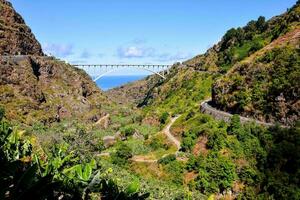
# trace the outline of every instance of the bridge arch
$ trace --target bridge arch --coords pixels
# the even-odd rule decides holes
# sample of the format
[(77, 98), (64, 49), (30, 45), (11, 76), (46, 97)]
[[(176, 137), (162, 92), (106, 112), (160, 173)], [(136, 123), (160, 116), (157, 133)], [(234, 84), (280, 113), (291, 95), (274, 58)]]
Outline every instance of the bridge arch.
[[(108, 74), (112, 72), (116, 71), (123, 68), (135, 68), (141, 70), (147, 71), (157, 75), (164, 79), (166, 78), (165, 76), (165, 72), (167, 75), (169, 71), (169, 67), (170, 69), (171, 65), (133, 65), (127, 64), (115, 65), (117, 64), (110, 65), (106, 64), (96, 65), (82, 64), (84, 65), (72, 65), (79, 68), (90, 67), (105, 68), (106, 70), (95, 78), (94, 77), (93, 81), (96, 81)], [(158, 67), (158, 70), (162, 69), (159, 72), (155, 71), (155, 67)], [(109, 69), (107, 71), (107, 68), (111, 68)], [(152, 70), (151, 68), (152, 66)]]

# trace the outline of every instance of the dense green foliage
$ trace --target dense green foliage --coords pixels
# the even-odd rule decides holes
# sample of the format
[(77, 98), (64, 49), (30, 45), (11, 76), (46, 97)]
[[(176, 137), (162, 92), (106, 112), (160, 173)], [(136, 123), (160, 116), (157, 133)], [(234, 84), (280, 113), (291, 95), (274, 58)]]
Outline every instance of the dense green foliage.
[(101, 173), (95, 159), (88, 162), (81, 162), (72, 150), (71, 152), (67, 143), (58, 144), (53, 146), (48, 153), (45, 153), (38, 144), (35, 137), (28, 135), (24, 135), (25, 131), (20, 131), (10, 125), (4, 119), (0, 123), (0, 195), (1, 199), (79, 199), (91, 199), (97, 196), (103, 199), (110, 199), (114, 196), (114, 199), (146, 199), (150, 194), (140, 195), (137, 193), (138, 187), (130, 185), (125, 192), (119, 191), (118, 187), (110, 180), (107, 181), (105, 178), (100, 178)]
[[(194, 109), (198, 107), (200, 101), (210, 96), (213, 76), (207, 73), (197, 72), (189, 68), (179, 69), (176, 76), (170, 77), (164, 83), (153, 88), (149, 92), (149, 96), (144, 100), (143, 104), (148, 105), (143, 109), (147, 114), (152, 115), (154, 112), (159, 118), (163, 117), (167, 117), (167, 113), (172, 116), (179, 114), (184, 113), (188, 110)], [(159, 98), (153, 98), (157, 95), (159, 95)], [(161, 121), (164, 122), (165, 120)]]
[[(290, 128), (270, 127), (262, 127), (253, 123), (242, 124), (238, 115), (234, 115), (229, 123), (214, 120), (211, 116), (200, 113), (199, 106), (202, 101), (211, 97), (212, 86), (214, 82), (213, 96), (216, 104), (219, 108), (246, 115), (250, 114), (267, 119), (272, 118), (287, 120), (286, 109), (291, 116), (297, 116), (298, 110), (300, 66), (299, 57), (299, 42), (279, 43), (271, 44), (281, 36), (296, 29), (299, 24), (299, 3), (285, 14), (267, 22), (263, 16), (254, 21), (250, 21), (245, 27), (229, 30), (223, 37), (221, 42), (204, 55), (200, 56), (200, 61), (195, 68), (190, 68), (185, 65), (176, 65), (165, 80), (158, 80), (148, 92), (145, 99), (141, 103), (142, 109), (137, 109), (131, 105), (103, 104), (100, 109), (109, 114), (109, 126), (105, 127), (98, 123), (84, 123), (80, 121), (65, 120), (46, 126), (41, 123), (34, 124), (24, 132), (6, 122), (4, 109), (0, 108), (0, 199), (9, 199), (85, 199), (157, 199), (224, 199), (300, 199), (300, 128), (299, 123)], [(179, 117), (169, 131), (182, 143), (179, 151), (162, 130), (175, 115)], [(116, 140), (104, 147), (103, 137), (109, 135)], [(228, 75), (220, 76), (230, 68)], [(271, 46), (265, 51), (266, 44)], [(257, 56), (251, 57), (256, 52)], [(220, 74), (210, 72), (222, 72)]]
[(132, 151), (126, 144), (122, 143), (117, 149), (115, 153), (112, 156), (112, 162), (115, 164), (124, 165), (128, 164), (128, 158), (129, 160), (132, 156), (132, 152), (131, 154)]
[[(295, 105), (295, 101), (300, 98), (300, 84), (299, 80), (300, 74), (300, 58), (299, 49), (289, 46), (279, 48), (275, 48), (265, 53), (252, 62), (242, 64), (229, 74), (221, 78), (214, 87), (214, 103), (223, 110), (228, 110), (235, 113), (242, 113), (245, 115), (251, 115), (268, 120), (269, 119), (288, 124), (289, 123), (293, 123), (294, 117), (298, 115), (297, 110), (300, 106)], [(244, 73), (245, 69), (248, 73)]]
[(165, 124), (167, 122), (169, 115), (167, 112), (163, 112), (160, 117), (159, 119), (161, 124)]
[[(276, 199), (298, 199), (300, 194), (299, 186), (299, 165), (300, 159), (299, 154), (300, 130), (299, 126), (289, 129), (284, 129), (277, 127), (264, 129), (253, 124), (242, 125), (239, 120), (239, 116), (234, 116), (229, 126), (222, 122), (217, 122), (210, 120), (197, 126), (200, 135), (209, 137), (206, 146), (208, 153), (206, 154), (200, 153), (200, 156), (191, 156), (185, 168), (190, 171), (196, 171), (199, 176), (189, 183), (190, 187), (195, 188), (206, 194), (222, 193), (231, 189), (238, 198), (255, 199), (258, 197), (264, 198), (273, 197)], [(237, 189), (237, 185), (243, 185), (243, 188)]]

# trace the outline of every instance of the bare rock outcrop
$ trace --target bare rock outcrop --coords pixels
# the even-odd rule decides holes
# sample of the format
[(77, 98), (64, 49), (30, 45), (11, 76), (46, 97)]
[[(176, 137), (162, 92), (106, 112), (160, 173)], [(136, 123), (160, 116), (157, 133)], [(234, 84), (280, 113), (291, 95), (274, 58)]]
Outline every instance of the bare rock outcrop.
[(32, 33), (30, 28), (26, 25), (23, 19), (13, 8), (10, 2), (4, 0), (0, 0), (0, 55), (43, 55), (42, 49), (40, 44)]

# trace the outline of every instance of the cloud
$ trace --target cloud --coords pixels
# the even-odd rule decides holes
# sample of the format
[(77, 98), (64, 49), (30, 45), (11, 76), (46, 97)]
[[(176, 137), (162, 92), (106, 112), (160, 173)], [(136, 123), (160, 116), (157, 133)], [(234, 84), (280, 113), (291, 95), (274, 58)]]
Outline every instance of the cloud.
[(117, 54), (119, 58), (141, 58), (150, 57), (155, 55), (155, 50), (152, 48), (141, 47), (135, 46), (131, 46), (129, 47), (122, 47), (118, 48), (117, 53)]
[(63, 58), (73, 54), (73, 45), (67, 44), (52, 44), (46, 43), (43, 47), (44, 52), (54, 55), (54, 56), (63, 57)]

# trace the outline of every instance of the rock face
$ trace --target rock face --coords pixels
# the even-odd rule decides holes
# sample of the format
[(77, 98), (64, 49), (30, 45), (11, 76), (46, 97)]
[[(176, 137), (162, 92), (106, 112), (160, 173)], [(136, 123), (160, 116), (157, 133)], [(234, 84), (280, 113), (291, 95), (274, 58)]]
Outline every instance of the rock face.
[(51, 58), (27, 56), (15, 58), (8, 58), (0, 61), (0, 104), (6, 108), (8, 118), (17, 120), (28, 124), (38, 121), (48, 123), (71, 117), (89, 119), (99, 118), (101, 115), (101, 104), (106, 103), (106, 98), (84, 71), (75, 68), (63, 62)]
[[(15, 120), (29, 125), (37, 122), (41, 122), (45, 124), (61, 120), (67, 118), (72, 118), (97, 121), (102, 115), (101, 105), (108, 102), (105, 95), (100, 91), (92, 80), (84, 71), (51, 57), (44, 57), (40, 46), (20, 15), (16, 13), (7, 1), (0, 0), (0, 55), (0, 94), (0, 105), (6, 109), (6, 117), (11, 120)], [(16, 54), (23, 54), (18, 56)]]
[(30, 29), (25, 23), (21, 16), (17, 13), (15, 11), (12, 7), (11, 3), (4, 0), (0, 0), (0, 55), (43, 55), (42, 51), (41, 46), (37, 40), (36, 40), (34, 35), (32, 34)]

